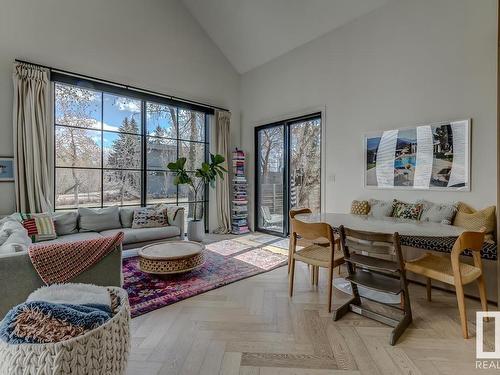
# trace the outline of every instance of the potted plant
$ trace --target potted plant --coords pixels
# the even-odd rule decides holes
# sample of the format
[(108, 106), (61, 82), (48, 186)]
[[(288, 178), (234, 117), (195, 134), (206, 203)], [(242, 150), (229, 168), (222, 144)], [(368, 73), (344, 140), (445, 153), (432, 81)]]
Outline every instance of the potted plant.
[(203, 162), (200, 168), (196, 169), (194, 179), (188, 174), (185, 168), (186, 158), (180, 158), (175, 162), (168, 163), (168, 169), (175, 173), (174, 184), (177, 185), (185, 184), (189, 186), (194, 195), (194, 208), (193, 219), (188, 222), (187, 234), (189, 240), (196, 241), (203, 241), (205, 230), (203, 218), (203, 213), (198, 218), (198, 205), (201, 204), (202, 208), (201, 212), (203, 212), (203, 203), (198, 202), (199, 195), (207, 185), (214, 187), (217, 178), (224, 179), (224, 173), (228, 172), (222, 165), (226, 159), (221, 155), (217, 154), (216, 155), (210, 154), (210, 163)]

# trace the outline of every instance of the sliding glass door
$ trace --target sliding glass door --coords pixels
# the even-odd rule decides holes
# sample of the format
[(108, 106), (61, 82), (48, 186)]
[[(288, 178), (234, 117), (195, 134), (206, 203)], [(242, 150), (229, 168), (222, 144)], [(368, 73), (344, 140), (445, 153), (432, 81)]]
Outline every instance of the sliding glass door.
[(257, 191), (257, 227), (262, 230), (274, 232), (283, 233), (284, 229), (284, 180), (285, 154), (284, 149), (285, 141), (284, 126), (272, 126), (260, 129), (257, 133), (257, 169), (256, 177), (259, 182), (256, 186)]
[(289, 127), (290, 147), (289, 188), (289, 192), (290, 208), (299, 208), (308, 207), (314, 212), (320, 212), (321, 204), (321, 118), (317, 117), (311, 119), (290, 123)]
[(314, 212), (319, 212), (321, 205), (321, 117), (319, 113), (313, 115), (257, 127), (255, 132), (256, 166), (255, 180), (256, 192), (255, 208), (256, 230), (275, 234), (288, 235), (288, 215), (290, 208), (301, 207), (309, 207)]

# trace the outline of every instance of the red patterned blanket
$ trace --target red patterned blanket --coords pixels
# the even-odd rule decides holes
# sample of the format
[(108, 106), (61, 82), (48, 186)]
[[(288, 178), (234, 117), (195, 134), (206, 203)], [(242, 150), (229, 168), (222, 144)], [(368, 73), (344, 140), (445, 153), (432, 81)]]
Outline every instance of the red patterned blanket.
[(56, 283), (63, 283), (67, 282), (88, 269), (97, 263), (117, 246), (121, 245), (123, 238), (123, 231), (112, 237), (105, 237), (96, 239), (64, 243), (57, 243), (46, 245), (41, 244), (29, 247), (28, 251), (31, 260), (35, 269), (43, 281), (48, 285)]

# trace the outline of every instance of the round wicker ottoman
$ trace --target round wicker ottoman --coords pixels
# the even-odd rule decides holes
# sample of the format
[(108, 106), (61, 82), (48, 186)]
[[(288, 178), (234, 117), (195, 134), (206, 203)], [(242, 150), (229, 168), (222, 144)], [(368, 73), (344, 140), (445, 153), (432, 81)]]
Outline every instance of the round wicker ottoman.
[(126, 291), (116, 287), (107, 287), (111, 294), (118, 302), (112, 318), (97, 328), (82, 335), (68, 340), (55, 343), (39, 344), (8, 344), (0, 340), (0, 374), (68, 375), (73, 374), (100, 375), (104, 374), (111, 375), (121, 375), (125, 373), (130, 346), (129, 330), (130, 318), (130, 308)]
[(204, 245), (196, 242), (188, 241), (173, 241), (169, 242), (165, 242), (148, 245), (139, 250), (139, 264), (140, 268), (143, 272), (160, 275), (164, 275), (180, 273), (190, 271), (199, 267), (204, 264)]

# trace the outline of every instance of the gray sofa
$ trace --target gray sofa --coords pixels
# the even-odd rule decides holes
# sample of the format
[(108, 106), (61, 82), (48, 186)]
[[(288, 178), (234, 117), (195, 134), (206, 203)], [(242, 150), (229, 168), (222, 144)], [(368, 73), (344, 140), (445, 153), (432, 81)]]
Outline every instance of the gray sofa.
[[(134, 207), (119, 208), (119, 222), (110, 219), (105, 215), (101, 216), (83, 218), (76, 210), (72, 211), (56, 212), (53, 216), (58, 237), (53, 240), (43, 242), (40, 244), (60, 243), (77, 241), (97, 238), (103, 236), (111, 236), (119, 232), (124, 232), (124, 238), (123, 245), (116, 248), (97, 264), (74, 278), (71, 282), (90, 283), (105, 286), (122, 286), (122, 250), (139, 248), (147, 244), (160, 241), (184, 238), (184, 209), (181, 207), (176, 210), (176, 214), (169, 216), (169, 226), (156, 228), (132, 228), (132, 222)], [(23, 302), (31, 292), (40, 287), (45, 285), (37, 273), (32, 264), (24, 244), (15, 243), (11, 244), (12, 252), (8, 253), (0, 253), (0, 319), (15, 305)], [(108, 228), (98, 232), (85, 229), (94, 225)]]
[[(113, 236), (120, 231), (124, 233), (123, 249), (132, 249), (139, 248), (147, 244), (168, 239), (184, 239), (185, 228), (184, 227), (184, 207), (169, 207), (169, 226), (150, 228), (132, 228), (134, 210), (139, 207), (111, 207), (103, 209), (90, 209), (86, 208), (78, 210), (58, 211), (54, 214), (54, 222), (58, 235), (57, 239), (43, 242), (46, 243), (53, 243), (86, 240), (106, 236)], [(118, 216), (110, 214), (107, 210), (118, 210)], [(84, 212), (91, 213), (93, 212), (101, 214), (83, 216)]]

